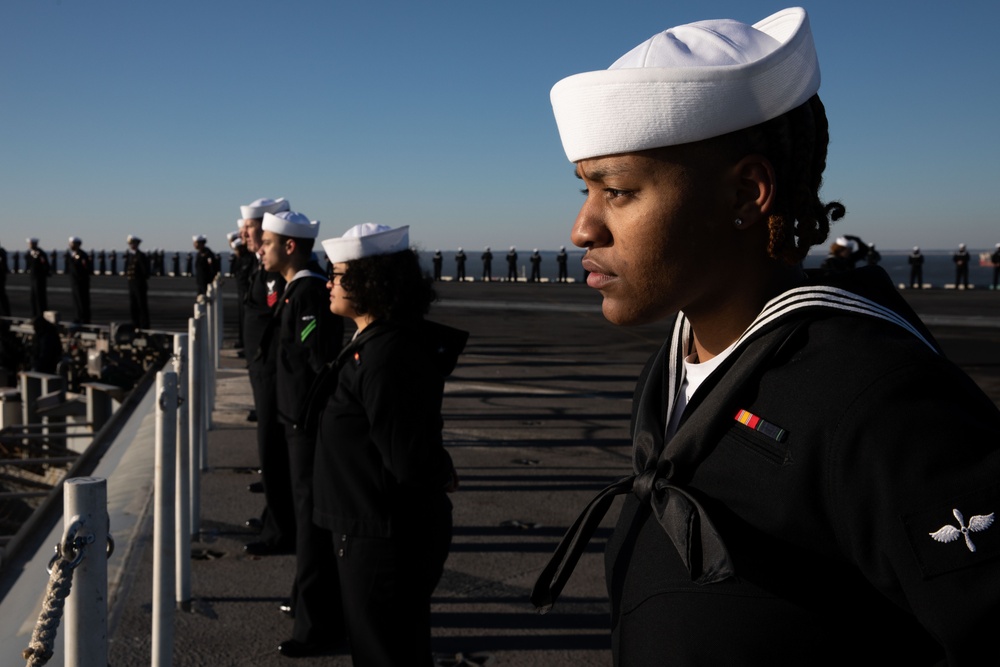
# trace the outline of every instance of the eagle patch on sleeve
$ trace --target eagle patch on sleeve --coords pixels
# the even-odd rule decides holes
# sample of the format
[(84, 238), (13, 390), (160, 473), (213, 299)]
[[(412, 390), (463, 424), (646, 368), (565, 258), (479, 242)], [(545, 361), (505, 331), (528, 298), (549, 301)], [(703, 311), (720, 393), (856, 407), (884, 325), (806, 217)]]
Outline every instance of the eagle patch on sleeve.
[(911, 547), (925, 577), (931, 577), (962, 568), (982, 563), (1000, 555), (1000, 524), (995, 524), (995, 511), (1000, 505), (1000, 486), (969, 493), (927, 510), (901, 517)]

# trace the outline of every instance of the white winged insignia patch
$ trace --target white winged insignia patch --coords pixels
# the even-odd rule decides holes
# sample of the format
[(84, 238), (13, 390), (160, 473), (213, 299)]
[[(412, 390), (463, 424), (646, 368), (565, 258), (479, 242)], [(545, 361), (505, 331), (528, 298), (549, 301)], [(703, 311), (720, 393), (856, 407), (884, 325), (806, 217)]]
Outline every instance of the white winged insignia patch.
[(960, 536), (964, 536), (966, 545), (970, 552), (975, 552), (976, 548), (970, 536), (970, 532), (980, 532), (986, 530), (994, 523), (994, 512), (987, 515), (975, 515), (971, 517), (967, 526), (961, 512), (957, 509), (953, 509), (953, 513), (959, 524), (958, 528), (952, 525), (946, 525), (934, 532), (929, 534), (932, 539), (942, 543), (949, 543), (957, 540)]

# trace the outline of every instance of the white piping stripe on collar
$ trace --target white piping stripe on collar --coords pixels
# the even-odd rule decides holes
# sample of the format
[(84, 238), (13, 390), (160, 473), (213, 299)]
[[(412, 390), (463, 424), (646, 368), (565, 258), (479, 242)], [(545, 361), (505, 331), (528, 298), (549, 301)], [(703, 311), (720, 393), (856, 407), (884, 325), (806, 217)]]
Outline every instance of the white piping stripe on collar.
[[(821, 295), (807, 294), (796, 296), (775, 307), (767, 319), (769, 320), (785, 312), (803, 307), (812, 306), (827, 307), (866, 314), (894, 323), (907, 330), (927, 344), (929, 344), (918, 331), (907, 321), (894, 312), (885, 310), (878, 307), (872, 307), (865, 303), (845, 298), (840, 295)], [(761, 321), (757, 328), (765, 323)]]
[(308, 269), (302, 269), (295, 274), (292, 279), (288, 284), (297, 280), (301, 278), (310, 277), (316, 278), (326, 282), (330, 279), (328, 277), (312, 271)]
[(668, 398), (668, 409), (672, 410), (676, 402), (676, 398), (682, 385), (684, 371), (683, 358), (688, 354), (687, 349), (692, 339), (690, 323), (684, 316), (677, 318), (672, 336), (671, 350), (679, 351), (679, 354), (670, 355), (668, 385), (670, 394)]
[(737, 346), (762, 327), (788, 312), (807, 307), (823, 307), (850, 312), (864, 314), (893, 323), (908, 331), (936, 353), (940, 353), (937, 348), (926, 339), (918, 329), (896, 312), (871, 300), (842, 289), (825, 286), (813, 286), (796, 288), (783, 293), (769, 302), (737, 342)]
[(671, 337), (671, 344), (668, 356), (668, 379), (667, 386), (668, 394), (666, 398), (666, 418), (664, 426), (664, 443), (670, 439), (667, 431), (672, 421), (672, 415), (676, 407), (677, 399), (683, 387), (685, 376), (684, 358), (687, 354), (687, 350), (693, 339), (690, 323), (681, 312), (676, 319), (674, 328)]

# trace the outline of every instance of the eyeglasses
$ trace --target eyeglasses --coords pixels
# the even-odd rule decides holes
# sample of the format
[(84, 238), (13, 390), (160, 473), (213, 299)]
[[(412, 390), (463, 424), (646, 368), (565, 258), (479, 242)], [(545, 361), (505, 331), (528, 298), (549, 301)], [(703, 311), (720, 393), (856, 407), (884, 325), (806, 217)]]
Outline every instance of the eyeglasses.
[(339, 272), (331, 271), (328, 273), (328, 277), (331, 282), (335, 282), (337, 278), (341, 278), (346, 274), (343, 272)]

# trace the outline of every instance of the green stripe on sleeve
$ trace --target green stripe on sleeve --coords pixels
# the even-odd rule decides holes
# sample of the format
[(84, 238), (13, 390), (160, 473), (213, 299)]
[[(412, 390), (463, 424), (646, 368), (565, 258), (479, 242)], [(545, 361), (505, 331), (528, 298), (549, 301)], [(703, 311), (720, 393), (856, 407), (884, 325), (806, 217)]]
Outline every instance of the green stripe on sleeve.
[(315, 319), (310, 321), (308, 325), (302, 330), (300, 337), (301, 342), (305, 342), (307, 338), (315, 329), (317, 325), (317, 321)]

